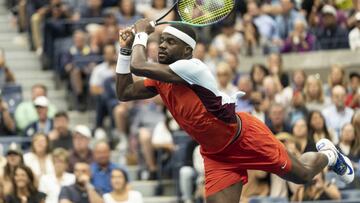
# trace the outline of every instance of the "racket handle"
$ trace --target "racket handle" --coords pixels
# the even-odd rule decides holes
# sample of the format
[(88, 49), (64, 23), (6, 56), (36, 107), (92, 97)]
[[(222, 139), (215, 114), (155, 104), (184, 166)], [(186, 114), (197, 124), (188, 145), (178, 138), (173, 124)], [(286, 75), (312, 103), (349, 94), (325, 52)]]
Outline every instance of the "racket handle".
[[(154, 21), (150, 21), (151, 26), (155, 28), (156, 24), (156, 22)], [(132, 30), (133, 34), (137, 34), (135, 32), (135, 30), (133, 27)]]

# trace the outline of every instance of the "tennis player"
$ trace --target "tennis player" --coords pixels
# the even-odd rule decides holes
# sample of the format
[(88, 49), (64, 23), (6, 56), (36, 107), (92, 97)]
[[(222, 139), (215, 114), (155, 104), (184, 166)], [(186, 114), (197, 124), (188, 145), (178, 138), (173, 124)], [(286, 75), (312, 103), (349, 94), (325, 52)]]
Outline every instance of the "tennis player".
[[(146, 58), (146, 48), (148, 37), (154, 30), (147, 19), (141, 19), (134, 26), (135, 36), (130, 28), (120, 31), (119, 40), (121, 47), (116, 69), (117, 75), (116, 89), (119, 100), (124, 101), (151, 98), (159, 93), (164, 103), (178, 123), (189, 135), (201, 145), (201, 153), (204, 159), (205, 169), (205, 177), (206, 199), (208, 203), (239, 203), (242, 186), (247, 182), (247, 169), (260, 170), (276, 174), (289, 181), (300, 184), (304, 184), (312, 181), (313, 177), (327, 166), (340, 176), (344, 182), (349, 183), (354, 179), (353, 167), (349, 159), (340, 153), (328, 139), (321, 139), (316, 145), (318, 152), (306, 152), (298, 159), (292, 156), (274, 136), (264, 123), (247, 113), (235, 112), (235, 105), (232, 99), (218, 90), (216, 80), (212, 75), (208, 67), (201, 61), (192, 57), (192, 53), (196, 45), (196, 33), (190, 26), (179, 24), (166, 27), (161, 34), (158, 56), (158, 63), (148, 62)], [(132, 74), (146, 78), (146, 79), (133, 82)]]

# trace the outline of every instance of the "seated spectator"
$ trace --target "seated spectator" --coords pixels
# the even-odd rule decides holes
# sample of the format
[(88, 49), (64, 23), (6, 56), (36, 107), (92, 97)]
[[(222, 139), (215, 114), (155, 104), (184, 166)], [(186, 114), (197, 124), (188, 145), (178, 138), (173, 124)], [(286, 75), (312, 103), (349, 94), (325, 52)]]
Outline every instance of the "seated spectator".
[(11, 194), (7, 196), (5, 202), (8, 203), (21, 203), (25, 202), (30, 203), (45, 203), (45, 199), (46, 195), (43, 193), (38, 191), (36, 187), (36, 178), (31, 169), (28, 167), (24, 165), (20, 165), (15, 168), (14, 176), (12, 180), (13, 184), (13, 190)]
[(331, 141), (336, 144), (338, 141), (339, 140), (335, 140), (335, 136), (332, 130), (328, 129), (324, 116), (322, 115), (320, 111), (311, 111), (309, 114), (308, 118), (307, 123), (309, 130), (309, 139), (313, 140), (311, 141), (315, 143), (316, 143), (321, 139), (325, 138)]
[(294, 124), (293, 128), (292, 133), (296, 141), (299, 145), (300, 148), (299, 149), (300, 153), (302, 154), (306, 152), (317, 152), (315, 144), (312, 139), (309, 139), (308, 129), (306, 121), (303, 119), (298, 119)]
[(293, 96), (292, 100), (292, 104), (289, 112), (288, 115), (290, 122), (291, 126), (292, 125), (299, 119), (304, 119), (306, 120), (308, 115), (308, 111), (305, 105), (304, 98), (303, 94), (300, 92), (296, 92)]
[(244, 34), (244, 45), (241, 51), (243, 55), (247, 56), (262, 55), (263, 53), (263, 49), (265, 45), (265, 41), (262, 37), (259, 32), (259, 30), (255, 23), (252, 21), (250, 15), (248, 18), (250, 19), (246, 20), (244, 15), (243, 36)]
[(295, 22), (298, 20), (306, 21), (305, 20), (301, 13), (296, 10), (295, 7), (295, 1), (289, 0), (280, 0), (282, 11), (280, 15), (276, 16), (275, 21), (276, 19), (277, 27), (279, 30), (279, 34), (281, 39), (285, 40), (294, 29), (295, 27)]
[(319, 26), (315, 28), (316, 42), (316, 49), (325, 50), (347, 48), (349, 48), (348, 39), (348, 35), (347, 30), (341, 27), (337, 24), (337, 15), (336, 10), (333, 6), (329, 5), (325, 5), (322, 9), (323, 22), (323, 26)]
[(238, 80), (240, 76), (241, 75), (237, 72), (239, 67), (240, 62), (237, 54), (235, 54), (231, 52), (227, 52), (223, 54), (223, 58), (226, 64), (227, 63), (229, 65), (232, 71), (233, 79), (232, 83), (234, 84), (232, 85), (236, 85)]
[(167, 110), (165, 106), (163, 110), (164, 111), (165, 119), (166, 120), (158, 122), (154, 128), (153, 133), (151, 140), (152, 146), (153, 144), (154, 149), (162, 149), (166, 152), (172, 153), (175, 149), (175, 145), (173, 141), (172, 132), (180, 130), (180, 128), (176, 121), (168, 110)]
[(355, 137), (360, 137), (360, 111), (356, 111), (352, 118), (351, 122), (354, 127), (355, 131)]
[(118, 24), (121, 30), (122, 29), (123, 29), (134, 24), (135, 24), (135, 22), (141, 18), (141, 15), (137, 13), (136, 9), (135, 8), (135, 1), (133, 0), (123, 0), (119, 2), (119, 11), (116, 16)]
[(107, 142), (103, 141), (97, 142), (94, 148), (94, 162), (90, 165), (92, 177), (91, 182), (94, 186), (97, 191), (101, 194), (107, 193), (111, 192), (112, 189), (111, 184), (111, 173), (113, 169), (118, 167), (115, 164), (110, 161), (110, 154), (111, 152), (110, 147)]
[(360, 138), (356, 136), (354, 126), (350, 123), (344, 125), (341, 131), (340, 139), (338, 144), (337, 147), (341, 153), (349, 157), (349, 158), (353, 163), (355, 169), (358, 170), (358, 162), (360, 159), (360, 142), (359, 144)]
[(112, 191), (103, 195), (104, 203), (116, 203), (120, 202), (133, 203), (143, 203), (143, 201), (142, 194), (139, 192), (131, 189), (128, 183), (129, 179), (125, 171), (121, 169), (117, 168), (114, 168), (111, 173), (111, 181)]
[(325, 176), (324, 172), (322, 172), (317, 175), (316, 175), (311, 183), (300, 187), (299, 188), (294, 195), (292, 199), (292, 201), (305, 201), (324, 200), (340, 200), (341, 198), (341, 194), (339, 190), (335, 184), (333, 183), (329, 183), (325, 182)]
[(281, 132), (286, 132), (290, 133), (291, 132), (291, 128), (287, 123), (285, 119), (285, 111), (284, 107), (280, 104), (276, 103), (274, 103), (270, 106), (266, 121), (266, 124), (272, 132), (273, 134), (277, 134)]
[(324, 115), (326, 121), (326, 125), (331, 127), (335, 130), (336, 140), (338, 140), (340, 133), (341, 128), (345, 125), (345, 124), (350, 122), (354, 112), (351, 108), (345, 106), (345, 102), (346, 92), (345, 88), (343, 86), (337, 85), (332, 90), (332, 105), (322, 110), (322, 114)]
[(262, 64), (255, 64), (251, 67), (250, 74), (251, 80), (253, 84), (253, 89), (257, 91), (262, 91), (263, 89), (263, 81), (266, 76), (269, 75), (269, 72), (267, 68)]
[(30, 20), (31, 38), (30, 42), (31, 42), (32, 49), (38, 51), (36, 52), (41, 52), (40, 50), (42, 46), (42, 31), (41, 27), (46, 15), (49, 11), (50, 6), (49, 5), (51, 1), (34, 1), (30, 3), (33, 7), (35, 11), (34, 13), (28, 13), (26, 14), (31, 16)]
[(53, 121), (54, 125), (54, 129), (50, 132), (48, 136), (51, 143), (51, 145), (52, 149), (59, 148), (69, 149), (73, 148), (73, 140), (71, 131), (69, 129), (69, 118), (66, 112), (59, 112), (55, 114)]
[(87, 98), (85, 89), (85, 85), (93, 69), (96, 64), (93, 62), (96, 58), (92, 50), (87, 42), (86, 35), (83, 31), (78, 30), (73, 33), (73, 42), (74, 44), (63, 57), (63, 62), (65, 70), (69, 77), (69, 81), (70, 83), (71, 89), (75, 95), (76, 104), (78, 110), (86, 110), (86, 98)]
[(24, 154), (24, 163), (29, 167), (30, 167), (36, 177), (39, 178), (43, 175), (54, 175), (55, 172), (51, 154), (50, 155), (50, 150), (49, 141), (47, 136), (43, 134), (35, 134), (32, 139), (31, 150), (30, 152)]
[(15, 134), (16, 130), (15, 122), (11, 116), (10, 112), (8, 111), (8, 107), (7, 103), (0, 98), (0, 135), (11, 135)]
[(345, 104), (349, 107), (355, 109), (360, 107), (360, 74), (356, 72), (352, 72), (349, 76), (350, 80), (348, 89), (349, 89), (346, 99)]
[(74, 166), (74, 172), (76, 179), (75, 183), (69, 186), (66, 186), (62, 187), (59, 196), (59, 203), (102, 203), (104, 202), (99, 194), (91, 183), (91, 172), (90, 167), (87, 163), (83, 162), (77, 162)]
[(345, 70), (343, 66), (338, 64), (333, 64), (331, 65), (330, 74), (328, 74), (327, 84), (324, 85), (324, 91), (326, 95), (326, 96), (330, 97), (331, 95), (332, 88), (336, 86), (337, 85), (344, 86), (342, 87), (346, 88), (346, 75)]
[(307, 77), (306, 72), (305, 74), (304, 70), (295, 70), (292, 75), (292, 87), (294, 94), (298, 92), (303, 92), (305, 84)]
[(268, 174), (264, 171), (253, 170), (249, 170), (247, 171), (248, 177), (248, 181), (246, 185), (242, 188), (241, 198), (241, 202), (247, 202), (248, 198), (252, 197), (253, 196), (264, 196), (264, 197), (269, 195), (270, 187), (266, 179), (267, 179)]
[(231, 96), (237, 92), (237, 88), (231, 82), (234, 76), (230, 67), (227, 63), (222, 62), (217, 65), (216, 70), (218, 85), (219, 90), (224, 93), (230, 96)]
[(28, 137), (32, 137), (34, 134), (39, 133), (49, 134), (53, 128), (53, 120), (49, 118), (48, 117), (48, 112), (49, 100), (44, 96), (39, 96), (41, 97), (37, 97), (34, 101), (34, 105), (36, 109), (38, 116), (38, 120), (28, 125), (24, 131), (24, 136)]
[[(43, 96), (47, 96), (47, 87), (41, 84), (37, 84), (33, 86), (32, 85), (31, 94), (31, 101), (24, 101), (18, 105), (15, 111), (15, 118), (16, 124), (18, 129), (22, 131), (23, 130), (31, 123), (39, 119), (38, 114), (34, 105), (34, 100), (38, 97)], [(52, 118), (55, 114), (57, 112), (56, 108), (51, 102), (48, 106), (47, 116), (48, 118)]]
[(93, 159), (93, 154), (90, 148), (89, 149), (89, 145), (91, 138), (91, 132), (89, 128), (87, 126), (83, 125), (78, 125), (74, 127), (73, 138), (73, 148), (70, 152), (69, 165), (69, 172), (73, 172), (74, 168), (72, 167), (78, 162), (84, 162), (89, 164), (92, 163)]
[[(277, 84), (278, 83), (281, 85), (281, 89), (286, 87), (290, 85), (289, 77), (287, 73), (283, 72), (283, 63), (282, 58), (280, 54), (273, 53), (268, 56), (268, 66), (269, 74), (275, 78)], [(289, 0), (283, 0), (286, 1), (291, 1)]]
[(306, 108), (310, 111), (314, 111), (315, 110), (320, 111), (329, 105), (330, 105), (331, 102), (329, 98), (325, 96), (323, 88), (322, 82), (319, 75), (309, 75), (307, 79), (306, 80), (304, 90), (305, 100), (305, 104)]
[[(193, 58), (196, 58), (202, 61), (208, 66), (210, 70), (213, 75), (216, 75), (216, 65), (217, 57), (212, 57), (210, 54), (210, 47), (206, 44), (202, 42), (197, 42), (195, 48), (193, 52)], [(157, 59), (157, 54), (156, 56)], [(157, 51), (155, 52), (157, 53)], [(158, 46), (157, 47), (158, 49)]]
[(253, 106), (254, 107), (252, 112), (249, 112), (255, 117), (263, 122), (265, 122), (265, 117), (266, 117), (264, 105), (262, 103), (264, 102), (263, 95), (261, 92), (257, 91), (253, 92), (252, 91), (250, 99), (251, 103)]
[(13, 191), (12, 184), (12, 180), (14, 176), (16, 167), (24, 164), (23, 155), (23, 153), (20, 146), (19, 145), (15, 143), (11, 143), (8, 150), (6, 154), (6, 164), (4, 167), (3, 173), (1, 177), (1, 181), (3, 184), (3, 189), (4, 195), (8, 195), (9, 194)]
[(360, 12), (357, 12), (355, 15), (355, 27), (350, 31), (348, 39), (351, 50), (355, 51), (360, 49)]
[(14, 83), (15, 83), (15, 79), (14, 75), (11, 70), (7, 67), (5, 58), (5, 54), (4, 50), (0, 48), (0, 88), (1, 90), (3, 86), (7, 84)]
[(289, 35), (285, 41), (283, 46), (281, 50), (282, 53), (295, 52), (299, 53), (303, 52), (307, 52), (313, 50), (314, 48), (315, 42), (315, 38), (312, 34), (307, 31), (306, 22), (302, 19), (296, 19), (294, 23), (294, 29)]
[(89, 18), (97, 18), (102, 17), (102, 1), (100, 0), (88, 0), (86, 4), (81, 8), (80, 9), (79, 16), (80, 14), (80, 19)]
[[(169, 6), (167, 0), (151, 0), (151, 7), (143, 11), (143, 13), (144, 17), (149, 19), (151, 20), (155, 20), (162, 16), (163, 15), (169, 10)], [(162, 20), (169, 21), (171, 21), (175, 19), (175, 13), (176, 12), (172, 11)]]
[(44, 175), (40, 178), (39, 185), (39, 191), (40, 191), (46, 194), (46, 199), (45, 203), (58, 203), (58, 198), (60, 193), (61, 187), (65, 186), (69, 186), (75, 183), (75, 176), (72, 174), (66, 172), (68, 165), (69, 155), (67, 151), (65, 149), (61, 148), (56, 148), (52, 153), (52, 159), (55, 170), (55, 174), (50, 174)]
[(241, 48), (243, 44), (243, 38), (242, 34), (236, 31), (233, 23), (228, 22), (222, 24), (221, 31), (218, 35), (216, 35), (212, 42), (212, 46), (216, 49), (219, 54), (222, 55), (227, 51), (237, 55), (240, 53)]
[(239, 98), (237, 98), (236, 103), (236, 107), (235, 111), (238, 112), (240, 111), (245, 112), (249, 112), (253, 111), (253, 105), (251, 102), (251, 95), (253, 92), (253, 86), (250, 78), (248, 75), (244, 75), (240, 77), (240, 78), (237, 85), (237, 89), (246, 93), (245, 95)]

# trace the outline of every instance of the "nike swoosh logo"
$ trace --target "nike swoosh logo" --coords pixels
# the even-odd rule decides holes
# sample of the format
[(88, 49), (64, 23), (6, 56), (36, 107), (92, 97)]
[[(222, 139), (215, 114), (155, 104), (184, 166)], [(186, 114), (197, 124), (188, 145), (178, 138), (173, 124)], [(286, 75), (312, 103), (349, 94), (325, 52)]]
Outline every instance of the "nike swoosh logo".
[(285, 168), (287, 164), (287, 160), (283, 166), (281, 166), (282, 171), (284, 168), (285, 170)]
[(346, 175), (352, 175), (353, 174), (353, 170), (352, 167), (351, 167), (345, 162), (346, 165), (349, 169), (350, 170), (348, 174)]

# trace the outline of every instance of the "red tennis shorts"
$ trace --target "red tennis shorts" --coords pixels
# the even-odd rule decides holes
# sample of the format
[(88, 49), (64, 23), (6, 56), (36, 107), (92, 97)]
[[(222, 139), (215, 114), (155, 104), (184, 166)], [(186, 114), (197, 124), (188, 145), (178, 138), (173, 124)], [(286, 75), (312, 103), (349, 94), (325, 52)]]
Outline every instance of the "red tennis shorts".
[(260, 170), (280, 175), (285, 174), (291, 170), (291, 160), (285, 148), (281, 142), (277, 140), (273, 134), (265, 124), (250, 114), (240, 112), (242, 113), (236, 113), (240, 116), (242, 123), (242, 127), (240, 136), (236, 141), (225, 148), (222, 152), (214, 154), (203, 154), (205, 169), (205, 181), (206, 197), (214, 194), (240, 181), (245, 185), (247, 182), (247, 170)]

